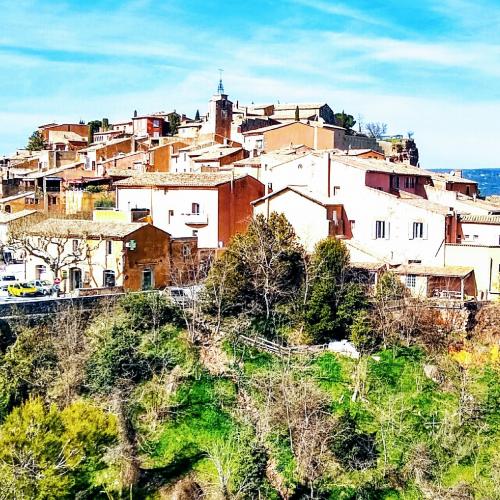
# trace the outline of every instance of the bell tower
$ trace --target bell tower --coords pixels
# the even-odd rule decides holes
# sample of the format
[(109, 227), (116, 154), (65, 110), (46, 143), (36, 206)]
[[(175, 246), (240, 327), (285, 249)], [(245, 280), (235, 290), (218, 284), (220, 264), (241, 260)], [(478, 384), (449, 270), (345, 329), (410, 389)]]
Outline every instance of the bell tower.
[(233, 110), (233, 103), (228, 99), (228, 95), (224, 92), (224, 88), (222, 78), (222, 70), (220, 70), (220, 76), (217, 93), (212, 96), (209, 104), (208, 123), (209, 121), (211, 131), (214, 135), (214, 139), (216, 142), (223, 143), (225, 139), (230, 139), (231, 137), (232, 114)]

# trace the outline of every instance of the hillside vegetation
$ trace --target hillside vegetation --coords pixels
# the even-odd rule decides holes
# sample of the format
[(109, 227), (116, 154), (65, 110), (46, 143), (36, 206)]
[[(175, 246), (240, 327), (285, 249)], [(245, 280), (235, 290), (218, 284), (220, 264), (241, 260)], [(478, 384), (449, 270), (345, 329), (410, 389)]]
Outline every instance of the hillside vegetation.
[[(285, 219), (275, 215), (269, 222), (257, 220), (246, 235), (238, 236), (208, 274), (204, 295), (188, 311), (177, 308), (162, 293), (136, 294), (108, 304), (90, 317), (70, 309), (43, 323), (20, 322), (2, 326), (0, 349), (0, 498), (301, 499), (500, 499), (500, 364), (495, 330), (478, 340), (454, 332), (452, 326), (423, 307), (392, 310), (386, 305), (405, 298), (405, 290), (390, 273), (380, 281), (374, 297), (367, 296), (367, 287), (352, 273), (344, 246), (336, 240), (321, 241), (312, 257), (306, 257)], [(256, 350), (241, 342), (241, 335), (258, 335), (283, 344), (314, 343), (349, 337), (362, 353), (358, 360), (325, 351), (310, 355), (280, 356)]]

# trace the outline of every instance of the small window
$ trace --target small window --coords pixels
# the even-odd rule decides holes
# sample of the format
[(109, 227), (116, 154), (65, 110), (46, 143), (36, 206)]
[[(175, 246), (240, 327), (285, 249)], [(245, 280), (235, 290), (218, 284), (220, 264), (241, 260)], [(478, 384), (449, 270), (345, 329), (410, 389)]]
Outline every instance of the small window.
[(154, 129), (155, 128), (159, 128), (160, 124), (159, 120), (155, 119), (153, 122)]
[(192, 203), (191, 213), (197, 215), (201, 214), (200, 213), (200, 205), (197, 203)]
[(182, 248), (182, 253), (183, 257), (187, 257), (191, 255), (191, 246), (188, 244), (184, 244)]
[(73, 240), (72, 241), (72, 246), (73, 252), (78, 252), (79, 248), (79, 240), (75, 239)]
[(333, 195), (335, 196), (339, 193), (340, 189), (340, 186), (334, 186), (333, 189)]
[(474, 241), (478, 240), (479, 236), (478, 235), (474, 235), (473, 238)]
[(375, 238), (378, 239), (382, 239), (386, 238), (386, 225), (385, 221), (376, 221), (375, 226)]
[(112, 242), (111, 240), (107, 240), (106, 243), (106, 253), (107, 255), (111, 255), (112, 253)]
[(399, 189), (400, 185), (400, 179), (397, 175), (392, 178), (392, 185), (393, 189)]
[(407, 275), (406, 278), (406, 286), (411, 288), (415, 288), (416, 286), (416, 275)]
[(423, 239), (424, 235), (424, 224), (421, 222), (414, 222), (413, 225), (413, 238), (418, 239)]
[(198, 230), (193, 230), (192, 232), (192, 236), (197, 237), (198, 235)]

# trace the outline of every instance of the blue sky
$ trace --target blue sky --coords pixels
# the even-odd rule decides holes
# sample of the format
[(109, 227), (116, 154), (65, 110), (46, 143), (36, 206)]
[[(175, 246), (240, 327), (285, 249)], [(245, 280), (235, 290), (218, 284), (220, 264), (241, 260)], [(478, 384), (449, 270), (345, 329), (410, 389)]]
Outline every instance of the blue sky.
[(0, 155), (24, 146), (27, 136), (40, 124), (53, 121), (84, 121), (105, 117), (117, 121), (129, 118), (136, 108), (140, 113), (174, 109), (194, 115), (197, 108), (203, 113), (211, 95), (217, 88), (218, 68), (224, 68), (224, 85), (231, 98), (243, 102), (328, 102), (335, 111), (346, 111), (367, 121), (387, 122), (391, 133), (415, 132), (424, 168), (478, 168), (500, 166), (495, 146), (500, 137), (500, 0), (427, 0), (411, 1), (353, 0), (342, 2), (322, 0), (255, 0), (251, 2), (200, 0), (0, 0), (2, 24), (0, 39)]

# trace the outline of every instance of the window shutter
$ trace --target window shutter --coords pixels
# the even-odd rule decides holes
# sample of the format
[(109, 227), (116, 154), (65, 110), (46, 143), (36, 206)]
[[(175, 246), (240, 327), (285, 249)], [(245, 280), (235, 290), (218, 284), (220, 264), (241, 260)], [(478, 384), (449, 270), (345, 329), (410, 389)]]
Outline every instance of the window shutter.
[(376, 220), (372, 220), (371, 227), (371, 237), (372, 239), (376, 239)]
[(411, 221), (409, 222), (408, 223), (408, 237), (411, 241), (414, 237), (413, 230), (413, 222)]
[(389, 221), (385, 221), (385, 239), (390, 239), (390, 223)]
[(428, 238), (428, 225), (427, 223), (423, 223), (423, 239), (427, 240)]

